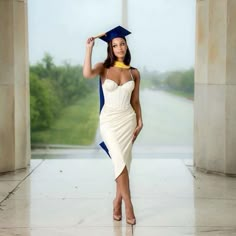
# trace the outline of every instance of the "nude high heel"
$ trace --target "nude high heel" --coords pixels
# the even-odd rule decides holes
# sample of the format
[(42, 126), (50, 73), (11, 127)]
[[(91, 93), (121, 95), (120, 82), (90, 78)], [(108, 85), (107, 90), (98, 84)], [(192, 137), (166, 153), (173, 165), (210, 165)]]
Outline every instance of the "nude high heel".
[(121, 209), (120, 207), (120, 211), (117, 212), (117, 208), (116, 210), (115, 207), (114, 201), (116, 200), (113, 200), (113, 219), (117, 221), (120, 221), (122, 218), (122, 214)]
[[(129, 219), (126, 215), (126, 223), (131, 225), (135, 225), (136, 223), (136, 218), (135, 217), (131, 219)], [(127, 210), (126, 211), (127, 213)]]
[(134, 218), (132, 219), (126, 219), (127, 224), (134, 225), (136, 224), (136, 219)]

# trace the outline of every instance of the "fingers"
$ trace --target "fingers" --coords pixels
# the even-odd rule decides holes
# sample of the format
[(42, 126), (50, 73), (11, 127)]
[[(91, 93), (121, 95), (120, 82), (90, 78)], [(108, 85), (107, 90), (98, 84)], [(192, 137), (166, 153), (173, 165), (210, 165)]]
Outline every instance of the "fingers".
[(136, 139), (138, 135), (141, 130), (139, 127), (137, 127), (134, 132), (133, 135), (132, 140), (132, 142), (133, 144)]
[(94, 38), (92, 37), (91, 37), (87, 39), (87, 43), (90, 44), (92, 42), (94, 42)]
[(134, 132), (134, 135), (137, 136), (138, 136), (139, 132), (140, 134), (141, 128), (139, 127), (137, 127)]
[(136, 141), (137, 136), (133, 135), (132, 139), (132, 143), (134, 143), (135, 139)]
[(86, 43), (87, 45), (87, 47), (93, 47), (93, 46), (95, 42), (95, 41), (94, 37), (89, 37), (91, 38), (88, 38)]

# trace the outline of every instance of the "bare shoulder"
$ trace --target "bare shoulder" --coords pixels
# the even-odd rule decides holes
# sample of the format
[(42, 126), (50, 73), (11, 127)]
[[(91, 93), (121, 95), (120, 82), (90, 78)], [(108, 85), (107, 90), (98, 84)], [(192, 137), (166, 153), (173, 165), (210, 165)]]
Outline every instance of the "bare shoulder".
[(132, 71), (133, 77), (134, 75), (135, 80), (140, 80), (140, 73), (138, 69), (137, 68), (133, 68)]

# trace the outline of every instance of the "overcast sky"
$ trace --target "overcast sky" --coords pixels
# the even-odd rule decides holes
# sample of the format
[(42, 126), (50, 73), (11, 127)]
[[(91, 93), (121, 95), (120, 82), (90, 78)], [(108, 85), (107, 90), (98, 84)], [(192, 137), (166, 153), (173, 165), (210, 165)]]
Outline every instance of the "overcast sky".
[[(45, 52), (49, 52), (53, 57), (56, 64), (59, 64), (66, 60), (74, 64), (83, 64), (85, 49), (85, 42), (88, 37), (104, 32), (121, 24), (121, 6), (122, 0), (28, 0), (29, 40), (29, 45), (30, 63), (33, 64), (42, 59)], [(149, 70), (163, 71), (179, 69), (186, 69), (194, 66), (195, 41), (195, 0), (147, 0), (143, 1), (133, 0), (128, 0), (128, 30), (132, 32), (127, 38), (132, 57), (132, 66), (137, 67), (141, 70), (145, 67)], [(93, 55), (93, 63), (105, 60), (106, 55), (106, 43), (98, 39), (95, 44)]]

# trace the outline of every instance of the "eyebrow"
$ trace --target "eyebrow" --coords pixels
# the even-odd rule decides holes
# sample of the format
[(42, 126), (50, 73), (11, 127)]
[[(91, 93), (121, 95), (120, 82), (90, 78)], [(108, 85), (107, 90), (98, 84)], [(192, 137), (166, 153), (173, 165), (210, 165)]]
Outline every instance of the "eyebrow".
[(113, 43), (112, 46), (119, 44), (126, 43), (123, 41), (119, 43)]

